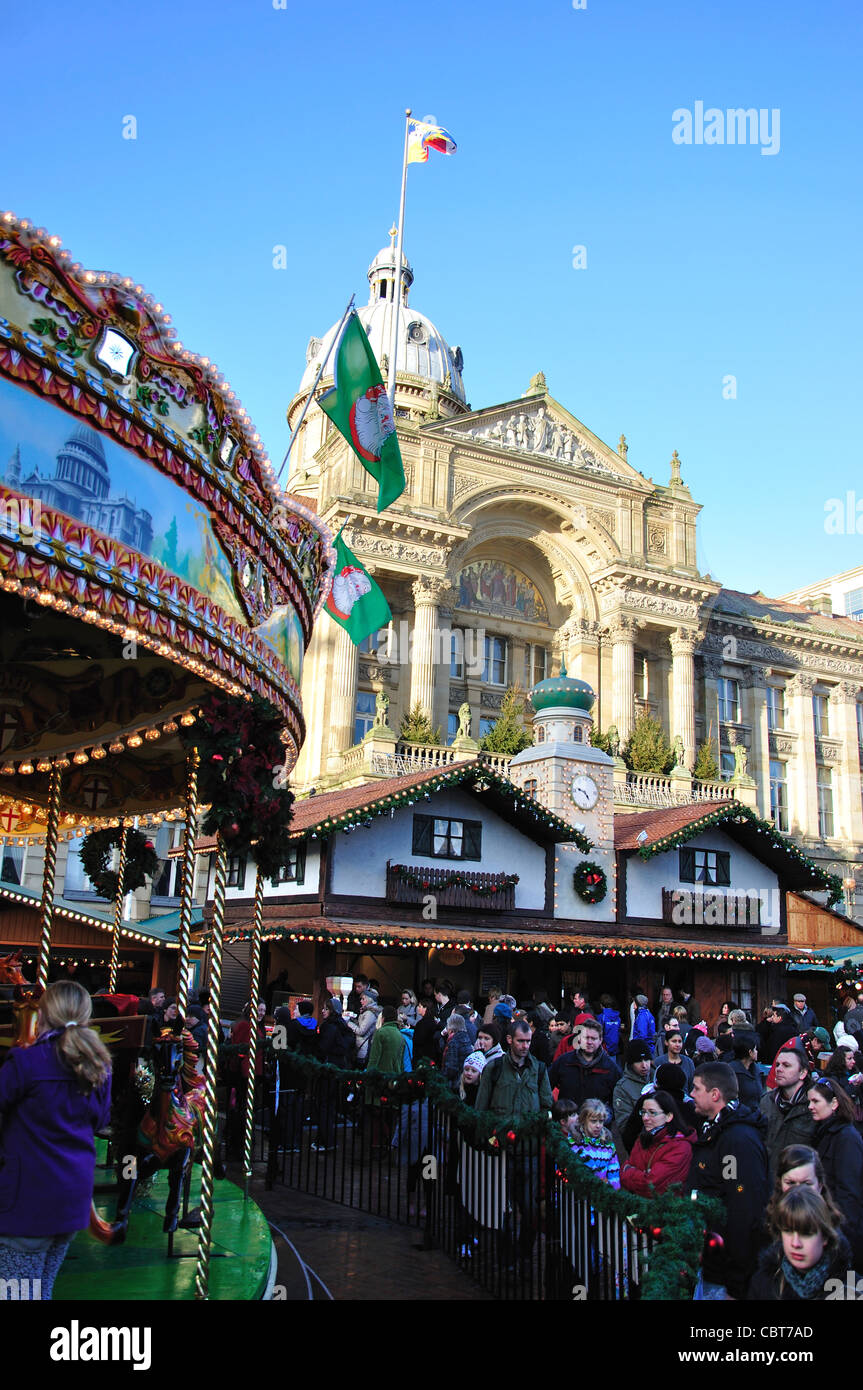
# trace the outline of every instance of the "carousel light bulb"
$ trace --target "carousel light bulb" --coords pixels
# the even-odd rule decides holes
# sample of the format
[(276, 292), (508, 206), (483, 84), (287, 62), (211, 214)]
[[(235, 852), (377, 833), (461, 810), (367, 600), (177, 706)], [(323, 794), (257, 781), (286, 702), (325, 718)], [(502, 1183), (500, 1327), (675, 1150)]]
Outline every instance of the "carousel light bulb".
[(149, 741), (156, 741), (160, 736), (160, 730), (156, 728), (150, 728), (145, 733), (145, 738)]
[(178, 726), (176, 722), (172, 720), (170, 720), (163, 725), (163, 732), (166, 734), (172, 734), (177, 732)]
[(103, 747), (99, 746), (93, 749), (90, 755), (92, 759), (97, 760), (103, 759), (107, 756), (106, 751)]
[(114, 754), (118, 754), (125, 751), (125, 746), (121, 740), (116, 740), (109, 745), (109, 751)]
[(50, 772), (51, 766), (50, 760), (46, 758), (41, 758), (36, 765), (36, 770), (41, 773)]
[(195, 717), (188, 712), (180, 717), (180, 724), (187, 727), (191, 725), (195, 722)]
[(74, 754), (73, 759), (74, 764), (79, 765), (85, 765), (89, 760), (87, 753), (82, 750), (80, 750)]
[(61, 769), (66, 770), (70, 765), (70, 760), (63, 755), (56, 760), (56, 766)]
[(143, 741), (140, 735), (135, 733), (128, 737), (127, 742), (127, 747), (135, 748), (140, 747)]
[(0, 770), (0, 775), (10, 776), (15, 774), (15, 769), (14, 765), (10, 763), (5, 763)]

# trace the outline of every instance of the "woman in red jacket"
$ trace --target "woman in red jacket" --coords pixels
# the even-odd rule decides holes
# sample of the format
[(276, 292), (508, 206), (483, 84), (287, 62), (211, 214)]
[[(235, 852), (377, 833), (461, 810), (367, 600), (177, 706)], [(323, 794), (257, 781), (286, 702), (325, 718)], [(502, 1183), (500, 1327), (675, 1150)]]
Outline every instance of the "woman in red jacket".
[(622, 1189), (644, 1196), (663, 1193), (673, 1184), (685, 1182), (688, 1176), (695, 1133), (684, 1124), (673, 1095), (663, 1090), (655, 1090), (641, 1097), (640, 1108), (643, 1128), (621, 1173)]

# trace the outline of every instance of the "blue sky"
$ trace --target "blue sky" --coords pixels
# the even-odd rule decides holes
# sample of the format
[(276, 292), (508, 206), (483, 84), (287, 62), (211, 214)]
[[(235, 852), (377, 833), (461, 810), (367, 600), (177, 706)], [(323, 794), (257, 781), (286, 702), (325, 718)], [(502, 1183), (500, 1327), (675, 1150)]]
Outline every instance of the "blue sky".
[[(284, 412), (304, 369), (306, 342), (337, 319), (351, 293), (366, 301), (366, 270), (397, 212), (404, 107), (435, 116), (459, 142), (458, 154), (410, 170), (405, 248), (417, 276), (411, 299), (464, 354), (467, 395), (475, 408), (518, 396), (541, 368), (553, 395), (611, 445), (625, 431), (631, 464), (664, 483), (674, 447), (701, 514), (699, 563), (730, 587), (776, 594), (863, 562), (861, 537), (825, 534), (825, 503), (854, 489), (863, 498), (856, 420), (860, 375), (860, 112), (857, 94), (863, 46), (863, 12), (856, 1), (738, 0), (693, 5), (691, 0), (591, 0), (579, 11), (567, 0), (475, 0), (460, 8), (397, 4), (375, 9), (338, 0), (323, 7), (269, 0), (153, 0), (144, 8), (80, 0), (74, 7), (14, 7), (4, 18), (4, 97), (18, 134), (5, 140), (0, 205), (55, 232), (83, 265), (133, 275), (165, 305), (184, 344), (216, 361), (242, 399), (277, 464), (288, 442)], [(757, 145), (674, 144), (672, 112), (703, 107), (780, 109), (779, 152), (766, 156)], [(574, 270), (572, 247), (587, 247), (587, 268)], [(273, 269), (275, 246), (286, 246), (288, 270)], [(137, 118), (137, 139), (121, 138), (127, 115)], [(737, 399), (722, 398), (727, 376), (736, 377)]]

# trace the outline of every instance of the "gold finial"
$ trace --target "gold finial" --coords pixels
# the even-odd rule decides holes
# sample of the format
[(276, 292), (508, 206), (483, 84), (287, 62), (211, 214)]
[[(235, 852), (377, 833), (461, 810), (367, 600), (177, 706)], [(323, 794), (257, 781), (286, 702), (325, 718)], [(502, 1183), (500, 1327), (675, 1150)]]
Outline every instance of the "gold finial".
[(394, 223), (391, 227), (388, 234), (391, 241), (391, 250), (395, 251), (395, 245), (398, 232), (398, 226)]
[(618, 450), (619, 456), (626, 460), (628, 452), (628, 446), (625, 435), (622, 432), (619, 439)]

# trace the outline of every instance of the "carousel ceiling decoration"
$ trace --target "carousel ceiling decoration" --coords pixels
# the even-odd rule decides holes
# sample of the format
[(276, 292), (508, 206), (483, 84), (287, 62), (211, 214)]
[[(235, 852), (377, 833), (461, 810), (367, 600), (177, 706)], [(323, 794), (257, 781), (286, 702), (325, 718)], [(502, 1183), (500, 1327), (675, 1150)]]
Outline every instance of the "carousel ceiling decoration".
[(269, 700), (282, 719), (287, 769), (295, 762), (304, 732), (299, 690), (303, 660), (317, 613), (329, 594), (334, 562), (330, 534), (307, 505), (281, 489), (248, 414), (214, 364), (182, 346), (163, 307), (130, 278), (82, 269), (54, 237), (9, 213), (0, 216), (0, 786), (5, 797), (45, 805), (52, 765), (64, 769), (64, 810), (84, 819), (109, 816), (133, 803), (141, 814), (181, 804), (186, 762), (178, 725), (212, 692)]

